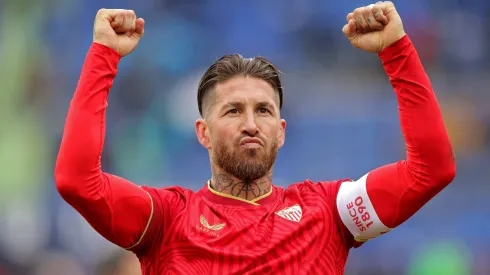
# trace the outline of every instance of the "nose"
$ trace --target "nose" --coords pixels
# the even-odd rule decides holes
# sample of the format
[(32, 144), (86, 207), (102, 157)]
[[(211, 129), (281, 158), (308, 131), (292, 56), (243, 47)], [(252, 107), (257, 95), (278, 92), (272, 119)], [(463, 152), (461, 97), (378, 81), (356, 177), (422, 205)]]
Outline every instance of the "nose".
[(256, 125), (255, 117), (253, 113), (248, 113), (244, 116), (243, 131), (245, 132), (249, 135), (251, 136), (255, 136), (257, 134), (258, 130), (257, 123)]

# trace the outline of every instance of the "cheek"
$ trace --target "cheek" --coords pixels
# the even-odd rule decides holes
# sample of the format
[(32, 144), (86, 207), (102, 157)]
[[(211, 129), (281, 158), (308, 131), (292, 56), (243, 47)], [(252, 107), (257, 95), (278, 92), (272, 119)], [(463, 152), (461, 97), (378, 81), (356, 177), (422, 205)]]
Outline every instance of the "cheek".
[(214, 132), (216, 133), (216, 137), (221, 138), (223, 138), (222, 139), (226, 137), (228, 138), (235, 135), (237, 132), (239, 128), (239, 127), (235, 121), (231, 120), (221, 122), (218, 128), (217, 126)]
[(215, 146), (219, 144), (224, 145), (228, 145), (232, 143), (234, 141), (235, 137), (235, 133), (229, 129), (223, 127), (218, 130), (213, 132), (211, 139), (211, 141)]
[(259, 127), (259, 129), (261, 129), (263, 133), (263, 134), (272, 139), (272, 138), (276, 139), (275, 138), (279, 137), (281, 130), (281, 125), (277, 123), (278, 122), (274, 119), (275, 120), (264, 121)]

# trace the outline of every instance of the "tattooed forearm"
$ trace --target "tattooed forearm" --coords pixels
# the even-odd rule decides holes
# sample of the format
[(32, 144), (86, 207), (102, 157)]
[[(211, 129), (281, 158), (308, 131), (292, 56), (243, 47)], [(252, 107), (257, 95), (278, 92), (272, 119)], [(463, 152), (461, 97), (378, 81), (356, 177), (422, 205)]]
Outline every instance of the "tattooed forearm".
[(218, 174), (211, 183), (212, 188), (219, 192), (223, 193), (227, 193), (233, 196), (239, 197), (243, 198), (247, 200), (252, 200), (263, 195), (268, 193), (271, 189), (272, 172), (268, 174), (265, 178), (254, 181), (248, 181), (238, 180), (228, 175), (223, 173), (224, 174)]

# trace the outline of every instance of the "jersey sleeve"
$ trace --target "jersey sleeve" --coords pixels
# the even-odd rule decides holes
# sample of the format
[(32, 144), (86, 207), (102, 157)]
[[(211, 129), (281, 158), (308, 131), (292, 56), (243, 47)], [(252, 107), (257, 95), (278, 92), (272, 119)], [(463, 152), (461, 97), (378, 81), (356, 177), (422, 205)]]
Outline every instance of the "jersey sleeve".
[(336, 203), (340, 218), (345, 226), (357, 242), (364, 242), (385, 233), (406, 221), (454, 179), (456, 168), (452, 147), (446, 131), (436, 97), (414, 47), (406, 35), (400, 40), (387, 48), (379, 54), (386, 72), (397, 95), (400, 120), (406, 146), (407, 158), (403, 160), (373, 170), (356, 181), (345, 181), (339, 186)]
[(161, 220), (167, 220), (166, 213), (162, 208), (169, 207), (179, 207), (177, 201), (180, 197), (177, 192), (169, 191), (158, 197), (152, 196), (151, 191), (120, 177), (103, 172), (101, 166), (101, 155), (103, 148), (105, 133), (105, 115), (108, 94), (117, 72), (117, 67), (120, 57), (118, 53), (111, 49), (97, 43), (93, 43), (88, 53), (81, 73), (79, 82), (68, 111), (63, 136), (56, 163), (54, 175), (57, 189), (63, 199), (81, 214), (95, 230), (108, 240), (121, 247), (132, 250), (144, 250), (143, 240), (152, 238), (157, 230), (148, 230), (154, 228), (153, 224), (161, 224)]
[(186, 202), (189, 198), (191, 191), (175, 186), (158, 189), (146, 186), (141, 186), (151, 198), (152, 202), (152, 214), (149, 220), (150, 220), (137, 243), (126, 249), (133, 251), (138, 255), (152, 255), (160, 246), (154, 244), (156, 243), (161, 244), (163, 241), (167, 232), (175, 218), (185, 207)]

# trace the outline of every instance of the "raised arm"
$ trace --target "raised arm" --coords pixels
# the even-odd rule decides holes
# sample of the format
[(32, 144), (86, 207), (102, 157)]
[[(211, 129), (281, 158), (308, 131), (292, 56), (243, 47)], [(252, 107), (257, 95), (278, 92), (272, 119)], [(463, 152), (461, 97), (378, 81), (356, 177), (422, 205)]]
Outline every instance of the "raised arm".
[[(87, 55), (76, 91), (70, 105), (64, 130), (63, 137), (56, 164), (55, 173), (56, 186), (63, 199), (76, 209), (100, 234), (110, 241), (124, 248), (132, 249), (138, 245), (151, 221), (154, 210), (151, 197), (144, 189), (122, 178), (105, 173), (101, 169), (101, 153), (104, 145), (106, 111), (108, 94), (116, 74), (120, 58), (134, 49), (143, 33), (143, 19), (136, 19), (134, 12), (128, 11), (102, 10), (97, 15), (94, 30), (94, 41)], [(129, 36), (121, 37), (115, 32), (130, 32)]]
[[(367, 7), (356, 11), (348, 16), (349, 23), (344, 28), (344, 32), (354, 45), (362, 49), (379, 52), (379, 56), (396, 94), (398, 101), (400, 121), (407, 149), (407, 159), (373, 170), (357, 181), (341, 183), (337, 196), (337, 206), (340, 217), (346, 227), (358, 242), (363, 242), (388, 231), (404, 222), (451, 182), (455, 176), (455, 161), (451, 144), (446, 131), (436, 97), (415, 49), (408, 36), (404, 33), (400, 18), (391, 2), (383, 2), (371, 7)], [(372, 23), (377, 20), (385, 25), (379, 26), (381, 31), (370, 30), (368, 22)]]

